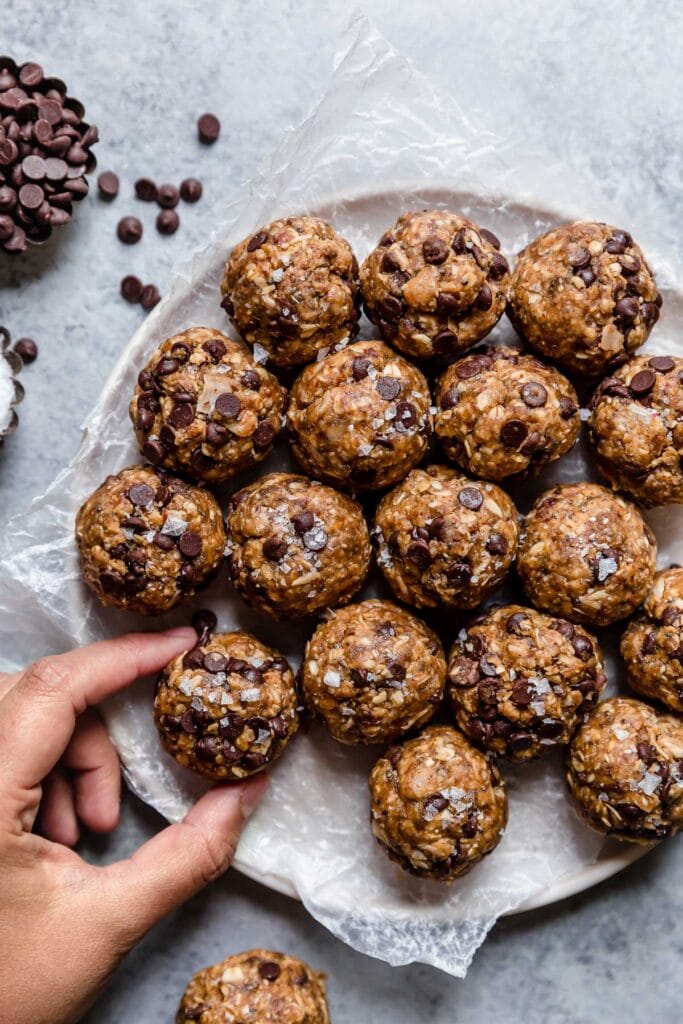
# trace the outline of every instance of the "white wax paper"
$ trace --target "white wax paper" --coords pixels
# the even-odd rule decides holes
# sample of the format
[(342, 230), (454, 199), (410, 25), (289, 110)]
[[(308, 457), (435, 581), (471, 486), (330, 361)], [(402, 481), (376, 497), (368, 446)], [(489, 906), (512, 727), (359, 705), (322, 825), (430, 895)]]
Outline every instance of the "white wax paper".
[[(154, 623), (99, 607), (79, 579), (72, 524), (79, 503), (105, 476), (139, 459), (126, 410), (137, 372), (152, 350), (166, 336), (193, 324), (229, 329), (218, 303), (218, 281), (231, 245), (263, 223), (282, 215), (313, 211), (329, 219), (362, 258), (401, 211), (433, 204), (459, 209), (499, 234), (510, 256), (536, 234), (561, 221), (582, 216), (610, 220), (632, 230), (653, 260), (665, 298), (665, 315), (647, 346), (651, 352), (683, 351), (683, 302), (674, 285), (680, 277), (674, 226), (656, 195), (646, 209), (629, 207), (628, 181), (617, 166), (601, 192), (590, 179), (589, 166), (566, 168), (526, 149), (523, 138), (524, 118), (533, 114), (522, 110), (516, 136), (500, 140), (469, 121), (451, 97), (442, 94), (391, 49), (361, 16), (353, 17), (326, 96), (308, 120), (286, 134), (274, 155), (216, 219), (224, 219), (209, 244), (176, 272), (169, 294), (147, 319), (123, 353), (86, 425), (81, 451), (43, 496), (5, 528), (0, 548), (0, 626), (5, 656), (19, 666), (38, 656), (142, 626), (148, 628), (188, 621), (187, 607)], [(298, 737), (273, 772), (271, 790), (239, 842), (238, 868), (302, 899), (309, 911), (338, 937), (362, 951), (397, 965), (421, 960), (461, 977), (497, 917), (541, 896), (549, 886), (615, 852), (578, 822), (565, 797), (558, 757), (520, 769), (503, 766), (510, 794), (510, 823), (499, 848), (464, 879), (450, 887), (414, 879), (392, 865), (373, 840), (368, 825), (367, 771), (378, 750), (343, 749), (316, 727)], [(181, 817), (204, 785), (161, 751), (150, 716), (151, 681), (142, 681), (104, 709), (131, 788), (172, 821)], [(310, 624), (278, 625), (244, 607), (222, 577), (192, 605), (213, 607), (221, 628), (246, 628), (278, 647), (297, 665)], [(660, 544), (660, 564), (683, 560), (680, 508), (649, 514)], [(590, 477), (582, 448), (515, 497), (524, 512), (535, 494), (555, 480)], [(267, 472), (291, 465), (282, 445), (258, 471)], [(613, 643), (605, 642), (612, 687), (617, 674)], [(494, 341), (513, 338), (506, 320), (492, 334)], [(445, 639), (451, 639), (457, 627), (455, 617)], [(384, 592), (375, 580), (367, 592)]]

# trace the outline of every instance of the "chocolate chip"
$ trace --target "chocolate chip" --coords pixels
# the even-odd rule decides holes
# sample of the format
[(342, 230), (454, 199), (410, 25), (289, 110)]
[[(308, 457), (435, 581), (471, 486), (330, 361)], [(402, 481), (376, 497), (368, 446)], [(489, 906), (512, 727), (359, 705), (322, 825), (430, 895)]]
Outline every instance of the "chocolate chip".
[(432, 558), (428, 544), (423, 541), (415, 541), (409, 545), (406, 551), (406, 557), (416, 565), (419, 569), (424, 570), (431, 564)]
[(494, 253), (491, 259), (488, 274), (489, 278), (495, 280), (499, 280), (505, 276), (509, 270), (509, 265), (506, 258), (500, 253)]
[(442, 319), (448, 319), (457, 316), (460, 308), (460, 302), (456, 295), (446, 292), (441, 292), (437, 295), (436, 306), (436, 311), (438, 316)]
[(509, 616), (506, 621), (506, 631), (514, 635), (519, 635), (522, 631), (523, 624), (527, 621), (528, 617), (524, 612), (516, 612)]
[(264, 421), (258, 425), (252, 437), (255, 448), (262, 450), (270, 446), (276, 435), (275, 429), (268, 423)]
[(458, 344), (458, 337), (453, 331), (444, 329), (438, 332), (434, 337), (432, 342), (433, 350), (436, 355), (447, 355), (455, 350)]
[(304, 511), (290, 517), (295, 530), (299, 534), (303, 534), (310, 530), (314, 524), (314, 515), (309, 511)]
[(454, 586), (461, 587), (468, 585), (472, 577), (472, 571), (469, 565), (464, 562), (456, 562), (447, 568), (445, 574), (449, 583)]
[(516, 752), (524, 750), (533, 745), (534, 739), (530, 733), (526, 732), (518, 732), (511, 735), (508, 740), (508, 745), (511, 751)]
[(186, 530), (179, 538), (178, 545), (179, 549), (182, 555), (191, 559), (196, 558), (201, 553), (203, 545), (202, 538), (198, 533), (190, 530)]
[(19, 190), (18, 194), (20, 203), (26, 210), (33, 211), (37, 210), (43, 202), (45, 197), (43, 190), (38, 184), (25, 184)]
[(483, 504), (483, 496), (480, 490), (476, 487), (468, 486), (459, 491), (458, 497), (459, 503), (465, 508), (476, 512)]
[(491, 308), (493, 301), (493, 295), (489, 286), (485, 284), (482, 287), (475, 301), (475, 305), (481, 310), (485, 311)]
[(635, 804), (623, 803), (614, 805), (620, 816), (628, 822), (639, 820), (644, 814), (643, 810)]
[(634, 320), (638, 316), (639, 308), (638, 300), (631, 296), (626, 296), (615, 303), (614, 310), (615, 316), (625, 321), (630, 322)]
[(239, 416), (241, 409), (241, 404), (240, 400), (235, 394), (228, 392), (224, 392), (217, 397), (215, 404), (215, 410), (222, 416), (228, 419), (234, 419)]
[(173, 184), (162, 184), (157, 191), (157, 203), (164, 209), (169, 210), (175, 208), (179, 201), (179, 191)]
[(401, 393), (401, 384), (395, 377), (379, 376), (375, 383), (375, 388), (381, 398), (387, 401), (392, 401)]
[(173, 209), (162, 209), (157, 216), (156, 221), (156, 227), (159, 233), (163, 235), (171, 235), (178, 229), (180, 221), (177, 212)]
[(653, 302), (647, 302), (643, 304), (641, 312), (644, 320), (647, 326), (651, 326), (659, 319), (660, 311), (657, 304)]
[(117, 226), (117, 236), (122, 243), (130, 245), (137, 243), (141, 239), (143, 232), (143, 228), (142, 224), (138, 218), (131, 216), (126, 216), (120, 220)]
[(156, 202), (157, 198), (157, 186), (151, 179), (142, 177), (136, 181), (134, 187), (136, 197), (141, 200), (147, 202)]
[(577, 413), (578, 407), (575, 402), (565, 396), (562, 396), (559, 403), (560, 407), (560, 413), (563, 419), (569, 419)]
[(167, 376), (176, 372), (179, 368), (179, 363), (177, 359), (170, 357), (164, 357), (158, 362), (155, 373), (159, 376)]
[[(98, 177), (97, 182), (99, 195), (103, 199), (109, 201), (113, 199), (118, 195), (120, 184), (118, 176), (113, 171), (104, 171)], [(43, 163), (43, 177), (45, 174), (45, 167)]]
[(447, 809), (450, 801), (440, 794), (436, 794), (426, 798), (423, 802), (423, 810), (425, 814), (437, 814)]
[(492, 362), (487, 356), (472, 356), (460, 362), (455, 365), (455, 372), (457, 377), (464, 380), (474, 378), (491, 367)]
[(496, 235), (488, 229), (482, 228), (480, 231), (481, 236), (486, 240), (492, 245), (494, 249), (499, 250), (501, 245), (500, 241)]
[(558, 739), (564, 732), (564, 726), (563, 722), (557, 719), (548, 718), (541, 721), (537, 727), (537, 731), (540, 738), (552, 740)]
[(675, 365), (675, 360), (668, 356), (656, 356), (651, 358), (650, 357), (648, 364), (657, 372), (665, 374), (674, 369)]
[(355, 381), (359, 381), (365, 379), (368, 374), (368, 370), (371, 365), (370, 360), (364, 357), (357, 356), (353, 359), (352, 368), (352, 375)]
[(156, 286), (149, 284), (144, 286), (140, 298), (141, 305), (147, 310), (154, 308), (160, 300), (160, 294)]
[(394, 296), (388, 294), (379, 304), (379, 310), (383, 318), (389, 322), (393, 322), (399, 319), (403, 312), (404, 307), (402, 301)]
[(217, 447), (221, 447), (228, 443), (230, 436), (229, 430), (225, 427), (219, 424), (212, 422), (208, 422), (206, 428), (206, 442), (212, 446)]
[(591, 256), (589, 250), (583, 247), (579, 247), (571, 254), (571, 258), (570, 260), (572, 268), (575, 272), (588, 267), (591, 261)]
[(511, 691), (511, 702), (518, 707), (527, 707), (531, 702), (533, 696), (527, 679), (517, 679), (514, 684)]
[(219, 136), (220, 132), (220, 121), (216, 116), (210, 113), (205, 113), (198, 118), (197, 125), (199, 139), (203, 144), (208, 145), (215, 143)]
[(575, 654), (584, 661), (591, 656), (593, 652), (592, 644), (587, 637), (577, 632), (572, 638), (571, 641)]
[(268, 236), (266, 231), (261, 230), (251, 237), (247, 245), (247, 252), (253, 252), (260, 248), (267, 240)]
[(400, 400), (396, 405), (396, 416), (395, 420), (397, 427), (406, 430), (414, 426), (417, 421), (418, 415), (417, 411), (413, 404), (404, 400)]
[(154, 492), (151, 487), (144, 483), (135, 484), (128, 490), (128, 496), (131, 502), (135, 505), (142, 507), (146, 506), (154, 500)]
[(182, 181), (179, 190), (180, 196), (184, 202), (191, 203), (195, 203), (201, 198), (203, 191), (202, 182), (195, 178), (191, 177)]
[(117, 572), (113, 570), (104, 570), (99, 577), (100, 584), (105, 593), (120, 597), (125, 593), (125, 583), (123, 577)]
[(143, 288), (142, 282), (136, 275), (128, 275), (121, 280), (120, 287), (120, 295), (128, 302), (134, 304), (138, 303), (141, 299)]
[(639, 371), (634, 375), (629, 384), (629, 388), (632, 395), (639, 397), (649, 394), (652, 390), (656, 380), (656, 376), (653, 370), (648, 369)]
[(144, 519), (139, 516), (128, 516), (122, 520), (121, 525), (124, 527), (138, 531), (144, 531), (147, 529), (147, 525)]
[(244, 387), (254, 391), (259, 391), (261, 386), (261, 379), (257, 370), (246, 370), (241, 377), (241, 382)]
[(23, 364), (27, 365), (34, 362), (38, 355), (38, 347), (35, 341), (29, 337), (24, 337), (17, 340), (13, 347), (14, 352), (21, 358)]
[(194, 588), (196, 581), (196, 574), (192, 565), (188, 564), (182, 564), (178, 578), (178, 586), (183, 591), (188, 591)]
[(609, 378), (602, 382), (601, 389), (603, 395), (614, 397), (631, 398), (631, 393), (624, 383), (617, 378)]
[(228, 663), (228, 659), (222, 654), (218, 652), (210, 652), (204, 655), (203, 664), (206, 671), (212, 674), (222, 673), (226, 671)]
[(270, 961), (265, 961), (259, 967), (259, 974), (264, 980), (271, 981), (277, 980), (281, 973), (281, 968), (277, 963)]
[(648, 632), (644, 638), (641, 648), (641, 655), (646, 656), (651, 655), (656, 650), (656, 639), (653, 632)]
[(513, 419), (504, 423), (500, 430), (500, 439), (506, 447), (514, 448), (518, 448), (526, 438), (529, 430), (523, 421), (517, 419)]
[(606, 240), (604, 244), (604, 250), (608, 253), (616, 255), (624, 253), (626, 249), (627, 243), (623, 235), (615, 233), (614, 235)]
[(287, 551), (288, 545), (286, 540), (275, 536), (269, 536), (263, 543), (262, 548), (264, 556), (270, 561), (276, 562), (280, 561)]
[(209, 355), (214, 363), (219, 363), (227, 351), (225, 344), (220, 338), (212, 338), (203, 343), (202, 347)]
[(428, 264), (438, 265), (444, 263), (448, 256), (448, 247), (442, 240), (435, 236), (424, 240), (422, 247), (423, 257)]
[(492, 554), (502, 556), (506, 554), (508, 549), (508, 543), (505, 537), (501, 533), (493, 532), (486, 542), (486, 550)]
[(448, 410), (457, 406), (459, 401), (459, 392), (457, 387), (451, 387), (441, 397), (440, 405), (442, 410)]
[(547, 392), (545, 387), (538, 382), (530, 381), (522, 386), (520, 394), (524, 403), (530, 408), (535, 408), (544, 406), (547, 401)]
[(595, 273), (589, 268), (586, 268), (579, 271), (577, 275), (583, 282), (586, 287), (590, 287), (591, 283), (592, 285), (596, 279)]
[(175, 428), (183, 428), (188, 426), (193, 422), (195, 415), (195, 410), (193, 405), (188, 402), (182, 402), (174, 405), (169, 415), (169, 421)]
[(166, 551), (172, 550), (175, 545), (174, 539), (170, 536), (160, 532), (156, 532), (153, 539), (153, 543), (161, 550)]

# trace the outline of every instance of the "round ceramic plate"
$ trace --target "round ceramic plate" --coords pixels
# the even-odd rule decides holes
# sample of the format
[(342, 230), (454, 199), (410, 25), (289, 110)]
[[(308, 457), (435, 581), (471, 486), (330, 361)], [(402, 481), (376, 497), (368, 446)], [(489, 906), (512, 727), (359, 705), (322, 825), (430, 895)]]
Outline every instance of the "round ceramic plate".
[[(249, 877), (290, 896), (301, 897), (308, 869), (307, 852), (313, 849), (309, 870), (318, 873), (326, 905), (366, 905), (385, 915), (404, 915), (416, 903), (441, 920), (454, 910), (443, 890), (415, 895), (415, 880), (388, 874), (394, 870), (368, 838), (365, 778), (375, 752), (343, 750), (315, 730), (297, 739), (276, 768), (266, 808), (259, 808), (240, 843), (234, 866)], [(564, 795), (559, 757), (523, 770), (503, 766), (511, 788), (511, 825), (498, 850), (463, 881), (461, 891), (490, 892), (496, 889), (498, 913), (534, 909), (581, 891), (617, 873), (649, 849), (600, 840), (579, 824)], [(99, 427), (76, 478), (79, 498), (101, 483), (104, 465), (109, 473), (139, 459), (125, 412), (137, 371), (160, 340), (194, 323), (229, 331), (227, 320), (218, 305), (218, 288), (225, 257), (238, 238), (220, 238), (199, 253), (176, 281), (168, 298), (156, 308), (136, 332), (111, 375), (101, 397)], [(436, 206), (456, 209), (500, 235), (504, 251), (511, 256), (535, 236), (561, 222), (577, 218), (576, 212), (526, 205), (509, 197), (484, 198), (444, 187), (414, 188), (408, 183), (402, 187), (331, 200), (308, 211), (329, 220), (349, 241), (361, 260), (388, 226), (406, 209)], [(120, 754), (128, 782), (135, 792), (169, 819), (178, 819), (203, 786), (162, 751), (151, 720), (149, 684), (142, 684), (106, 708), (107, 724)], [(298, 663), (310, 624), (276, 624), (247, 609), (221, 578), (193, 603), (214, 608), (221, 629), (248, 628)], [(581, 445), (514, 496), (523, 513), (537, 493), (560, 480), (579, 480), (594, 476)], [(658, 539), (662, 564), (683, 560), (680, 510), (663, 510), (648, 516)], [(129, 615), (99, 609), (83, 587), (78, 589), (74, 613), (88, 621), (96, 636), (123, 631), (132, 624)], [(670, 291), (665, 294), (665, 328), (658, 327), (647, 348), (652, 352), (676, 351), (682, 346), (671, 333), (683, 324), (683, 295)], [(282, 445), (252, 476), (293, 467), (287, 449)], [(615, 637), (605, 636), (604, 647), (609, 678), (618, 678)], [(515, 337), (505, 317), (488, 340), (513, 341)], [(353, 877), (359, 871), (356, 848), (361, 849), (368, 892)], [(185, 609), (160, 623), (186, 621), (189, 612)], [(384, 593), (376, 581), (362, 594)], [(372, 326), (363, 321), (361, 336), (372, 336)]]

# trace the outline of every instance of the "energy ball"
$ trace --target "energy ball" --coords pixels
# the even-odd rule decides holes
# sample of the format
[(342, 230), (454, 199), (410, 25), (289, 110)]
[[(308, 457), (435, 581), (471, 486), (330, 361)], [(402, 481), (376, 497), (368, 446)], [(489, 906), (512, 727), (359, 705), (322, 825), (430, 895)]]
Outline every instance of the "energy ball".
[(407, 354), (419, 358), (454, 355), (467, 349), (487, 335), (504, 312), (509, 274), (508, 262), (500, 251), (500, 242), (492, 232), (483, 229), (459, 214), (436, 210), (403, 213), (364, 261), (360, 273), (361, 287), (367, 312), (385, 340)]
[(377, 510), (373, 536), (376, 546), (376, 560), (395, 595), (404, 602), (420, 607), (442, 606), (469, 609), (479, 605), (505, 578), (515, 557), (518, 540), (517, 510), (509, 496), (494, 484), (470, 480), (448, 467), (436, 465), (412, 471), (402, 483), (382, 499)]
[(446, 671), (445, 656), (436, 634), (417, 618), (388, 601), (369, 600), (334, 612), (319, 626), (307, 645), (302, 670), (303, 700), (323, 721), (336, 740), (349, 744), (364, 744), (390, 741), (425, 724), (433, 715), (442, 698)]
[(568, 751), (567, 766), (567, 782), (580, 814), (596, 830), (617, 839), (638, 842), (648, 842), (675, 834), (683, 824), (683, 722), (676, 716), (660, 713), (638, 700), (617, 697), (601, 702), (575, 734)]
[(505, 785), (496, 765), (477, 749), (457, 730), (448, 726), (430, 726), (416, 738), (389, 748), (372, 769), (369, 781), (371, 797), (371, 825), (374, 835), (392, 860), (411, 873), (420, 877), (451, 881), (465, 874), (498, 844), (507, 822), (508, 811)]
[(368, 571), (371, 553), (368, 531), (360, 506), (352, 499), (306, 477), (273, 472), (231, 496), (227, 516), (227, 567), (233, 584), (246, 603), (277, 619), (297, 618), (347, 603), (362, 584)]
[(439, 380), (436, 396), (435, 430), (447, 457), (472, 475), (498, 481), (510, 476), (531, 476), (569, 451), (577, 440), (580, 430), (579, 405), (574, 387), (556, 370), (512, 347), (488, 346), (450, 366)]
[(303, 216), (274, 221), (234, 247), (226, 266), (221, 285), (222, 305), (243, 338), (251, 345), (259, 346), (277, 366), (297, 366), (314, 360), (321, 350), (330, 350), (345, 344), (357, 333), (359, 316), (358, 265), (349, 244), (327, 223), (317, 218)]
[(581, 628), (563, 619), (555, 619), (529, 608), (512, 605), (492, 610), (466, 629), (462, 629), (450, 654), (448, 670), (448, 689), (457, 724), (468, 737), (491, 753), (518, 763), (539, 757), (548, 750), (568, 742), (576, 726), (594, 705), (606, 681), (601, 654), (596, 640)]
[(662, 300), (644, 254), (629, 233), (603, 223), (577, 222), (550, 231), (531, 242), (519, 255), (510, 282), (508, 312), (515, 328), (533, 348), (576, 374), (596, 376), (622, 363), (645, 342), (659, 316)]
[(220, 507), (211, 492), (146, 465), (138, 465), (109, 476), (82, 505), (76, 518), (76, 539), (80, 554), (84, 579), (103, 604), (145, 614), (157, 614), (167, 611), (211, 580), (223, 560), (225, 536)]
[(329, 1024), (329, 1018), (324, 975), (314, 971), (300, 960), (281, 953), (255, 949), (226, 958), (220, 963), (197, 972), (190, 981), (183, 996), (176, 1017), (176, 1024), (226, 1024), (233, 1021), (254, 1024)]
[(658, 506), (683, 502), (683, 359), (666, 356), (635, 357), (600, 384), (592, 401), (592, 410), (588, 424), (588, 439), (594, 453), (597, 468), (615, 489), (623, 490), (644, 506)]
[(140, 374), (130, 406), (130, 415), (141, 452), (153, 463), (202, 481), (220, 483), (267, 457), (282, 426), (286, 393), (274, 377), (255, 362), (245, 346), (210, 328), (195, 327), (170, 337), (161, 344)]
[(170, 662), (159, 676), (154, 701), (154, 718), (163, 746), (182, 765), (214, 781), (240, 779), (264, 769), (279, 757), (298, 727), (297, 696), (293, 673), (284, 657), (244, 632), (234, 632), (204, 637), (193, 649)]
[(631, 688), (643, 696), (660, 701), (673, 711), (683, 714), (683, 568), (672, 567), (657, 574), (652, 588), (646, 598), (640, 613), (629, 623), (621, 641), (621, 654), (626, 670), (627, 681)]
[(306, 368), (294, 383), (286, 416), (293, 454), (307, 473), (330, 484), (357, 492), (388, 487), (402, 479), (425, 456), (431, 431), (431, 399), (427, 382), (418, 369), (379, 341), (361, 341)]
[(655, 578), (656, 544), (652, 532), (634, 505), (595, 483), (573, 483), (554, 487), (540, 495), (526, 518), (518, 551), (517, 568), (528, 599), (539, 609), (583, 624), (605, 626), (630, 615), (644, 600)]

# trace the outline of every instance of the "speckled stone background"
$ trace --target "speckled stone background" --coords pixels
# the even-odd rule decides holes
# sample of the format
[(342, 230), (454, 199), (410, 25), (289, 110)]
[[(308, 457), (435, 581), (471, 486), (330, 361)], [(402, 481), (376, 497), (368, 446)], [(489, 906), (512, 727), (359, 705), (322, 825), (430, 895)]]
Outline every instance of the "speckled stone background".
[[(64, 78), (100, 128), (99, 167), (115, 169), (122, 179), (121, 196), (110, 206), (90, 195), (59, 241), (21, 261), (0, 261), (0, 321), (17, 337), (31, 334), (40, 344), (40, 359), (21, 374), (27, 390), (19, 429), (0, 454), (0, 524), (40, 493), (77, 449), (81, 422), (142, 313), (118, 298), (118, 280), (131, 271), (164, 289), (172, 264), (201, 242), (220, 216), (221, 205), (272, 148), (285, 128), (303, 117), (325, 87), (339, 31), (348, 18), (348, 5), (322, 0), (206, 0), (192, 5), (182, 0), (64, 0), (57, 6), (44, 0), (4, 0), (0, 25), (0, 52), (43, 62), (48, 72)], [(461, 983), (422, 966), (396, 970), (358, 955), (334, 940), (294, 903), (232, 873), (153, 931), (126, 962), (87, 1020), (92, 1024), (169, 1023), (186, 980), (194, 970), (237, 950), (259, 945), (287, 950), (329, 973), (333, 1024), (369, 1022), (452, 1024), (578, 1024), (627, 1020), (673, 1022), (681, 1019), (683, 924), (683, 844), (667, 844), (603, 886), (551, 908), (499, 923)], [(621, 0), (581, 0), (553, 5), (527, 0), (457, 0), (441, 5), (369, 0), (362, 7), (393, 43), (455, 94), (469, 115), (502, 134), (526, 132), (531, 142), (572, 161), (573, 155), (588, 150), (597, 175), (618, 158), (632, 187), (633, 209), (650, 190), (664, 190), (673, 220), (683, 223), (680, 98), (683, 81), (679, 42), (683, 29), (683, 7), (674, 0), (626, 4)], [(195, 207), (180, 207), (182, 227), (171, 239), (153, 231), (153, 209), (132, 201), (132, 182), (142, 174), (173, 183), (192, 172), (203, 179), (206, 197)], [(100, 861), (123, 857), (161, 825), (157, 816), (127, 797), (120, 828), (111, 839), (84, 841), (83, 855)], [(141, 209), (146, 231), (142, 244), (130, 249), (117, 243), (113, 230), (120, 215)], [(209, 150), (196, 142), (195, 118), (206, 109), (218, 113), (224, 126), (220, 141)]]

